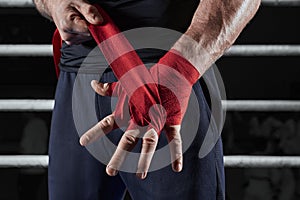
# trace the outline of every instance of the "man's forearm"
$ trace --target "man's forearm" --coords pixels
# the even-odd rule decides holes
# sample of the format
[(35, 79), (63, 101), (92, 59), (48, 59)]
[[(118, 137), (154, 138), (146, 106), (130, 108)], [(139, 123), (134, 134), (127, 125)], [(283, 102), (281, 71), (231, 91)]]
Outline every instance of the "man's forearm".
[(50, 12), (49, 7), (46, 2), (48, 0), (33, 0), (34, 4), (35, 4), (36, 8), (40, 13), (43, 16), (49, 19), (49, 20), (53, 20), (52, 19)]
[(173, 46), (176, 49), (197, 68), (202, 75), (219, 57), (223, 55), (224, 51), (230, 47), (234, 42), (246, 25), (253, 17), (257, 11), (260, 4), (260, 0), (202, 0), (195, 13), (190, 26), (183, 37)]

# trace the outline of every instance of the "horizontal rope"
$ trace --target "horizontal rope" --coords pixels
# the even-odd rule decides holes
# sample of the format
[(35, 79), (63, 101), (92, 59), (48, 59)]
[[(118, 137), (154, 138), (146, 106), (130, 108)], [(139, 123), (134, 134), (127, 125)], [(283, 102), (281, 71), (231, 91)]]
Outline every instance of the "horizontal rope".
[[(300, 167), (300, 156), (224, 156), (224, 163), (225, 167), (238, 168), (277, 168), (296, 167)], [(0, 156), (0, 168), (44, 168), (48, 167), (48, 155), (14, 155), (12, 156)]]
[(48, 156), (46, 155), (14, 155), (12, 156), (0, 156), (0, 167), (3, 168), (13, 168), (11, 167), (20, 168), (44, 168), (48, 167)]
[(300, 167), (300, 156), (224, 156), (224, 161), (225, 167), (230, 167), (235, 168), (233, 167), (240, 168), (277, 168), (296, 167)]
[(34, 5), (32, 1), (33, 0), (0, 0), (0, 6), (3, 7), (34, 7)]
[(38, 111), (52, 111), (52, 110), (54, 106), (54, 100), (14, 100), (8, 99), (10, 100), (0, 100), (0, 111)]
[(34, 45), (21, 45), (17, 44), (19, 45), (0, 45), (0, 56), (52, 56), (52, 45), (44, 45), (40, 44)]
[[(224, 56), (300, 56), (300, 45), (234, 45), (226, 52), (225, 52)], [(0, 56), (52, 56), (52, 45), (43, 45), (37, 44), (39, 45), (0, 45)]]
[[(34, 7), (34, 5), (32, 2), (32, 0), (0, 0), (0, 7)], [(298, 6), (300, 5), (300, 1), (298, 0), (262, 0), (262, 4), (264, 5), (271, 6)]]
[(271, 6), (300, 6), (300, 1), (298, 0), (262, 0), (262, 4), (264, 5)]
[(226, 52), (225, 52), (224, 56), (300, 56), (300, 45), (234, 45)]
[[(221, 102), (225, 111), (261, 111), (259, 112), (265, 111), (274, 111), (281, 112), (285, 111), (290, 112), (296, 112), (300, 111), (300, 101), (294, 101), (272, 100), (269, 101), (265, 100), (226, 100)], [(20, 100), (8, 99), (2, 99), (0, 102), (0, 111), (52, 111), (54, 104), (54, 100), (34, 100), (24, 99)]]
[(300, 111), (300, 101), (296, 101), (278, 100), (229, 100), (225, 100), (227, 101), (222, 101), (223, 108), (228, 111), (257, 111), (261, 112), (266, 111), (271, 112), (269, 111), (280, 112), (286, 111), (291, 112), (296, 112)]

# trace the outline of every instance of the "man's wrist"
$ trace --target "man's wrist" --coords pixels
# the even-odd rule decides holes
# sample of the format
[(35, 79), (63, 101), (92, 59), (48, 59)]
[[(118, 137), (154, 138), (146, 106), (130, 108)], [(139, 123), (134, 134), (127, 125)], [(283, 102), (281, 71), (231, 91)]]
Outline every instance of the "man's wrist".
[(52, 4), (48, 2), (50, 1), (48, 0), (33, 0), (34, 5), (35, 3), (36, 8), (42, 16), (43, 16), (48, 19), (52, 21), (53, 20), (51, 14), (49, 6), (50, 5)]
[(200, 74), (204, 74), (207, 69), (213, 62), (213, 60), (210, 52), (209, 52), (204, 48), (203, 48), (201, 44), (189, 36), (185, 34), (174, 44), (175, 45), (171, 48), (177, 51), (188, 61), (194, 66)]

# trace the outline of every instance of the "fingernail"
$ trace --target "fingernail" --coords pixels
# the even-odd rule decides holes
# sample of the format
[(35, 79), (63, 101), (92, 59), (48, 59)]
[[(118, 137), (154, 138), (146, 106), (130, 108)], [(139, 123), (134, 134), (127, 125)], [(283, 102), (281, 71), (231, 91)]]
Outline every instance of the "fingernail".
[(145, 172), (141, 173), (138, 173), (136, 174), (138, 178), (143, 179), (145, 179), (147, 175), (147, 173)]
[(182, 164), (180, 163), (178, 163), (175, 167), (176, 172), (180, 172), (182, 169)]
[(147, 173), (145, 172), (143, 173), (142, 174), (142, 179), (145, 179), (147, 175)]
[(81, 137), (79, 142), (80, 142), (81, 147), (82, 146), (85, 146), (87, 142), (86, 141), (83, 137)]
[(106, 170), (108, 174), (108, 175), (112, 176), (116, 176), (118, 172), (118, 171), (111, 167), (112, 166), (107, 166), (107, 170)]

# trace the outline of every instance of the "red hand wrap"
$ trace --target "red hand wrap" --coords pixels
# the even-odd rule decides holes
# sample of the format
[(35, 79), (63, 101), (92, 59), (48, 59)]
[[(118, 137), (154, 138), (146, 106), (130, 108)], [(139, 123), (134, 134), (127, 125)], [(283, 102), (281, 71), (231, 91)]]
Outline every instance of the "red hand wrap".
[[(164, 115), (163, 110), (158, 108), (154, 109), (154, 114), (148, 113), (151, 107), (156, 104), (161, 104), (157, 86), (149, 72), (126, 38), (122, 35), (111, 19), (101, 7), (96, 6), (105, 21), (102, 24), (97, 26), (93, 25), (89, 25), (89, 29), (91, 33), (116, 76), (120, 82), (127, 95), (130, 97), (129, 102), (132, 117), (137, 125), (145, 126), (151, 124), (149, 128), (154, 128), (159, 133), (163, 127), (164, 123), (163, 118)], [(61, 39), (58, 43), (57, 31), (53, 38), (54, 52), (55, 63), (59, 64), (55, 61), (59, 60), (60, 54), (61, 53), (54, 49), (58, 49), (58, 44), (61, 44)]]
[(62, 40), (58, 30), (56, 29), (53, 35), (52, 41), (53, 49), (53, 56), (55, 68), (56, 74), (58, 78), (59, 75), (59, 65), (61, 53), (60, 50), (62, 46)]
[(159, 85), (159, 91), (162, 103), (167, 112), (166, 125), (180, 125), (187, 108), (191, 91), (193, 84), (200, 78), (200, 74), (194, 66), (190, 62), (180, 55), (179, 51), (172, 49), (163, 56), (156, 65), (151, 68), (150, 71), (153, 77), (155, 78)]

